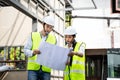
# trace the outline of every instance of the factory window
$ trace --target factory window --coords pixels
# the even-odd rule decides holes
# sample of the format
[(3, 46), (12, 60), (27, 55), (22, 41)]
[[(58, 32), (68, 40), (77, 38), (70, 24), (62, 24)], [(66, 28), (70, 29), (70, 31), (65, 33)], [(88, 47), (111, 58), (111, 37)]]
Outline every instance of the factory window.
[(107, 53), (108, 61), (108, 77), (111, 78), (120, 78), (120, 49), (108, 49)]

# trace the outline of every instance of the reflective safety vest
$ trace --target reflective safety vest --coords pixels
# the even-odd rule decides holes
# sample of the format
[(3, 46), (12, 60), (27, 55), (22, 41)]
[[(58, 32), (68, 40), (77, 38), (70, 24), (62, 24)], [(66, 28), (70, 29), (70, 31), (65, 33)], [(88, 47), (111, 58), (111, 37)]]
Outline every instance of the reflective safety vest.
[[(66, 66), (66, 68), (64, 72), (64, 80), (85, 80), (85, 55), (84, 53), (83, 57), (81, 57), (74, 55), (72, 59), (72, 65), (70, 66)], [(84, 48), (85, 46), (86, 45), (82, 42), (83, 43), (79, 43), (77, 42), (74, 49), (74, 52), (78, 52), (78, 51), (80, 47), (80, 46), (84, 44)]]
[[(37, 49), (38, 49), (40, 43), (42, 39), (40, 33), (38, 32), (32, 32), (32, 37), (31, 35), (32, 41), (32, 49), (31, 47), (32, 50)], [(36, 61), (37, 55), (31, 57), (29, 57), (28, 60), (27, 70), (39, 70), (40, 68), (40, 64), (36, 63)], [(46, 37), (46, 42), (53, 44), (56, 44), (56, 37), (50, 34), (49, 34), (47, 38)], [(41, 69), (46, 72), (50, 72), (51, 70), (51, 69), (45, 66), (42, 66)]]

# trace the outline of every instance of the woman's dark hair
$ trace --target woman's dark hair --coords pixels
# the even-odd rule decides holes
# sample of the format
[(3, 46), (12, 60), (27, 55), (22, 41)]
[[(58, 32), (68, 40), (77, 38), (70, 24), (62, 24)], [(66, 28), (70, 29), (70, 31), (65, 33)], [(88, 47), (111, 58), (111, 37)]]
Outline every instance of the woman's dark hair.
[(73, 36), (75, 39), (76, 35), (75, 34), (71, 36)]

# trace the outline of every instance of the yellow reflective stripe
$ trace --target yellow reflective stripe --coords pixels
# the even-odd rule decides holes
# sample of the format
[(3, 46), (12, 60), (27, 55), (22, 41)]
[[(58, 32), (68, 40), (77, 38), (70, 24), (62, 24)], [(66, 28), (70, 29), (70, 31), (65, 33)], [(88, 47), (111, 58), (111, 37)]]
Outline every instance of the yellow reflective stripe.
[(67, 71), (63, 73), (66, 75), (68, 75), (70, 73)]
[(85, 74), (85, 71), (83, 70), (71, 70), (70, 73), (78, 73)]
[(28, 60), (28, 62), (37, 62), (34, 60)]
[(85, 63), (81, 61), (74, 60), (72, 63), (73, 64), (78, 64), (85, 65)]
[[(85, 74), (85, 71), (83, 70), (70, 70), (70, 73), (78, 73), (81, 74)], [(69, 72), (67, 71), (63, 73), (66, 75), (69, 74)]]

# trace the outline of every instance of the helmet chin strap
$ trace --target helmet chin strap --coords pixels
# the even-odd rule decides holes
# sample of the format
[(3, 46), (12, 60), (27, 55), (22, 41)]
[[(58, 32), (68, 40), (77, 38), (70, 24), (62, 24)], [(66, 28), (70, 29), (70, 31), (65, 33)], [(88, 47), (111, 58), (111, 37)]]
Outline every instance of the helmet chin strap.
[(49, 32), (45, 32), (47, 36), (49, 33)]

